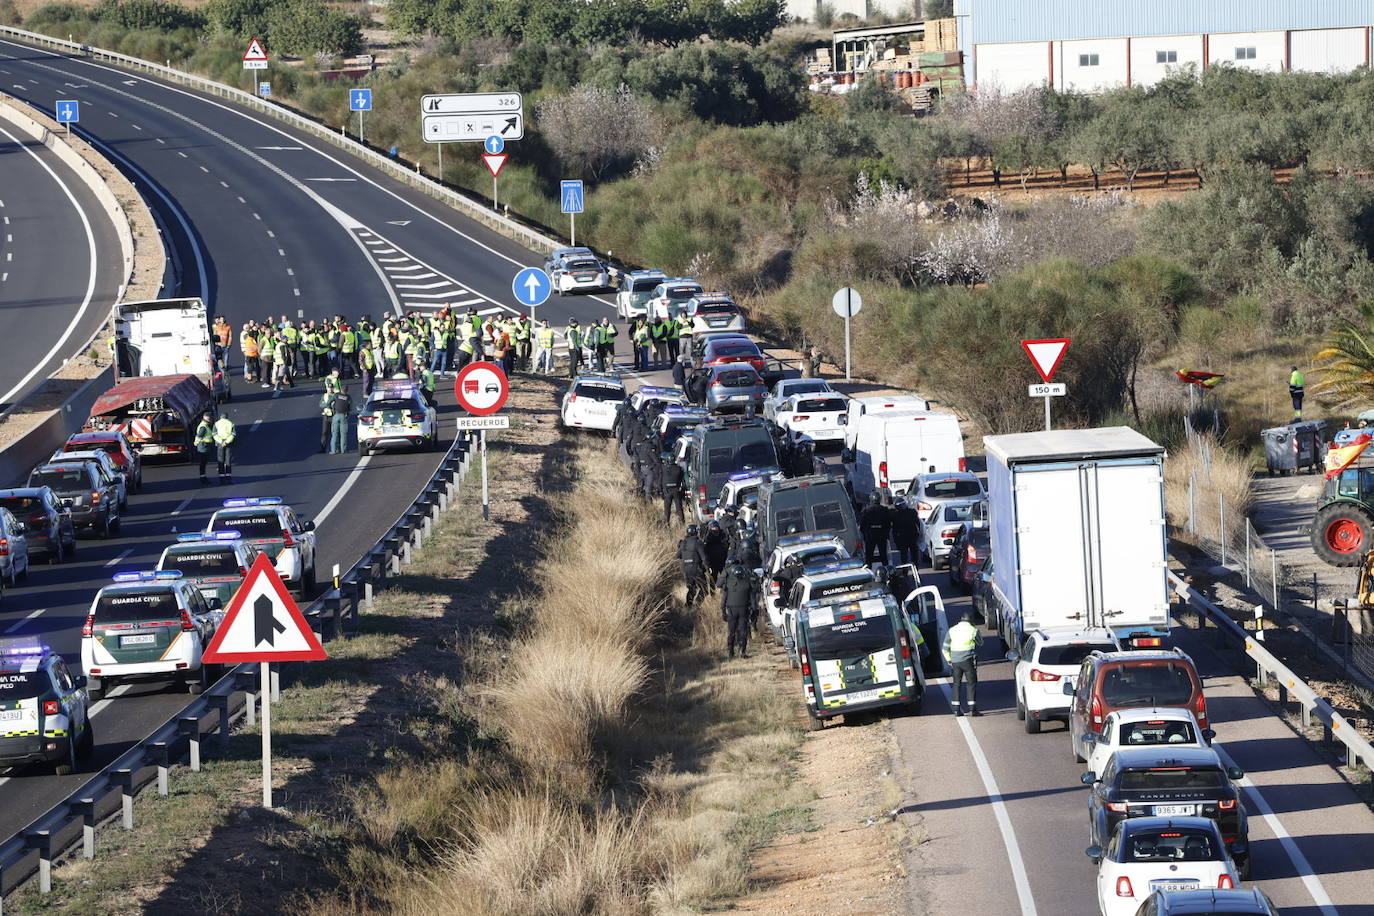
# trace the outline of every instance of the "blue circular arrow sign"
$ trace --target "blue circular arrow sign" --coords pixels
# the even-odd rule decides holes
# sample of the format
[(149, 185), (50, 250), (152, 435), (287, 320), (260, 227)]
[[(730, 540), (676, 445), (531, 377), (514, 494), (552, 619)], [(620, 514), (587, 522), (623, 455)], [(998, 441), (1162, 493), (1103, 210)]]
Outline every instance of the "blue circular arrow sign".
[(543, 304), (550, 296), (552, 289), (549, 277), (540, 268), (526, 268), (519, 271), (514, 277), (512, 287), (516, 301), (526, 306), (533, 307)]
[(485, 152), (492, 155), (496, 155), (502, 153), (504, 149), (505, 143), (504, 139), (498, 135), (494, 134), (488, 136), (484, 142)]

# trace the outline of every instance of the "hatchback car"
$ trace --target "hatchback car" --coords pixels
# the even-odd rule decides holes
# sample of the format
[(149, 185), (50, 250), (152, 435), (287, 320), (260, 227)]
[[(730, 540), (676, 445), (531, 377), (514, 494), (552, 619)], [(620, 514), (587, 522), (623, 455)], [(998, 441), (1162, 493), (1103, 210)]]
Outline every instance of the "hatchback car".
[(545, 259), (543, 269), (546, 274), (551, 274), (560, 262), (567, 257), (577, 257), (582, 256), (595, 257), (594, 252), (589, 248), (581, 246), (574, 247), (564, 247), (553, 249)]
[(740, 344), (755, 344), (754, 340), (743, 332), (728, 331), (724, 332), (711, 332), (697, 335), (692, 339), (690, 355), (694, 360), (701, 360), (707, 348), (716, 343), (732, 342)]
[(1092, 750), (1087, 759), (1088, 769), (1097, 772), (1103, 771), (1111, 755), (1124, 748), (1155, 747), (1167, 750), (1177, 747), (1208, 747), (1215, 734), (1209, 729), (1203, 729), (1189, 710), (1175, 708), (1133, 708), (1114, 711), (1108, 716), (1100, 733), (1088, 733)]
[(133, 447), (123, 432), (118, 430), (107, 430), (103, 431), (79, 432), (70, 436), (62, 450), (68, 452), (98, 450), (106, 452), (123, 473), (130, 493), (140, 493), (143, 480), (143, 471), (140, 453)]
[(980, 479), (975, 474), (967, 472), (920, 474), (912, 482), (906, 494), (909, 500), (913, 500), (918, 513), (924, 517), (937, 505), (943, 502), (986, 498), (986, 492)]
[(1201, 680), (1191, 659), (1181, 649), (1091, 653), (1082, 661), (1078, 674), (1064, 684), (1065, 693), (1070, 695), (1069, 730), (1075, 760), (1084, 762), (1091, 751), (1090, 742), (1084, 737), (1088, 733), (1100, 733), (1107, 716), (1116, 709), (1147, 707), (1170, 707), (1183, 708), (1193, 712), (1202, 728), (1209, 728), (1206, 701)]
[(786, 430), (788, 437), (792, 443), (811, 442), (816, 454), (837, 454), (842, 450), (844, 441), (844, 420), (846, 413), (846, 399), (840, 394), (797, 394), (790, 397), (776, 408), (773, 419), (776, 424)]
[(1154, 891), (1136, 911), (1136, 916), (1279, 916), (1279, 910), (1267, 895), (1256, 887), (1231, 890), (1212, 890)]
[(23, 526), (30, 557), (37, 555), (45, 556), (50, 564), (60, 563), (76, 553), (76, 534), (71, 514), (49, 487), (0, 489), (0, 506), (10, 511)]
[(711, 368), (707, 383), (706, 407), (713, 412), (744, 411), (756, 412), (760, 409), (767, 390), (760, 375), (749, 365), (728, 364)]
[(575, 292), (601, 291), (611, 287), (608, 268), (596, 257), (589, 255), (571, 255), (563, 258), (555, 264), (549, 275), (554, 291), (560, 296)]
[(438, 420), (436, 410), (428, 404), (417, 387), (409, 380), (387, 380), (372, 391), (367, 401), (358, 412), (357, 421), (358, 453), (365, 456), (379, 449), (414, 447), (424, 449), (434, 449), (438, 439)]
[(279, 497), (228, 498), (211, 517), (203, 534), (212, 537), (218, 532), (238, 532), (248, 545), (271, 559), (277, 572), (290, 588), (301, 597), (309, 598), (314, 590), (316, 579), (316, 535), (314, 521), (301, 521), (292, 508)]
[(707, 344), (701, 355), (701, 364), (706, 367), (743, 363), (751, 366), (762, 375), (765, 367), (765, 359), (758, 345), (751, 340), (731, 338), (722, 340), (715, 340)]
[(90, 756), (94, 747), (94, 736), (88, 712), (88, 701), (83, 679), (73, 677), (61, 655), (47, 646), (31, 638), (0, 639), (0, 766), (18, 766), (38, 763), (48, 765), (56, 775), (68, 775), (75, 771), (79, 761)]
[(722, 292), (702, 294), (689, 300), (686, 307), (686, 319), (690, 321), (693, 333), (704, 333), (720, 331), (734, 331), (743, 332), (745, 327), (743, 314), (736, 303), (726, 294)]
[(1067, 721), (1071, 699), (1063, 693), (1063, 681), (1077, 673), (1084, 659), (1094, 651), (1117, 652), (1122, 648), (1115, 635), (1105, 628), (1050, 628), (1033, 632), (1028, 635), (1019, 652), (1009, 652), (1007, 657), (1015, 663), (1014, 676), (1017, 716), (1025, 722), (1025, 730), (1032, 734), (1038, 733), (1043, 721)]
[(116, 496), (118, 507), (122, 514), (128, 507), (129, 486), (123, 471), (106, 452), (97, 450), (89, 450), (81, 452), (70, 452), (58, 451), (46, 462), (51, 465), (85, 461), (93, 462), (98, 468), (103, 481), (113, 488)]
[(0, 508), (0, 575), (10, 587), (16, 587), (20, 579), (27, 579), (29, 570), (29, 555), (28, 540), (25, 533), (25, 525), (17, 519), (8, 509)]
[(616, 376), (589, 373), (577, 376), (562, 396), (559, 418), (565, 427), (610, 431), (614, 425), (617, 407), (624, 401), (626, 395), (624, 383)]
[(222, 531), (208, 537), (200, 533), (188, 533), (179, 535), (176, 543), (166, 548), (159, 559), (157, 570), (174, 570), (180, 572), (183, 578), (197, 587), (211, 609), (216, 610), (226, 608), (252, 567), (257, 551), (246, 543), (238, 531)]
[(918, 546), (923, 557), (933, 568), (938, 569), (948, 565), (955, 542), (966, 528), (987, 527), (987, 504), (985, 499), (976, 498), (959, 501), (942, 500), (935, 503), (932, 509), (922, 515)]
[(662, 271), (652, 270), (635, 270), (624, 275), (616, 299), (617, 317), (627, 322), (634, 318), (647, 316), (648, 311), (647, 306), (658, 284), (668, 279)]
[(662, 281), (653, 291), (647, 304), (648, 316), (651, 321), (666, 318), (676, 319), (685, 314), (686, 305), (689, 300), (701, 294), (703, 290), (698, 282), (690, 278), (675, 278)]
[(990, 558), (990, 533), (986, 527), (965, 526), (952, 544), (948, 561), (949, 574), (951, 582), (966, 592), (972, 593), (977, 575)]
[(1090, 846), (1105, 847), (1120, 822), (1133, 818), (1202, 817), (1216, 822), (1224, 843), (1242, 878), (1249, 878), (1248, 817), (1235, 782), (1245, 775), (1239, 768), (1225, 768), (1217, 752), (1210, 748), (1146, 748), (1122, 749), (1112, 756), (1101, 773), (1084, 772), (1080, 780), (1091, 787), (1088, 806)]
[(70, 514), (75, 527), (92, 529), (99, 537), (106, 538), (119, 531), (121, 520), (116, 491), (111, 483), (104, 479), (97, 465), (91, 460), (39, 466), (30, 473), (27, 483), (28, 488), (49, 487)]
[(827, 382), (821, 379), (797, 379), (781, 379), (774, 384), (768, 397), (765, 401), (762, 413), (767, 419), (773, 419), (778, 408), (794, 395), (813, 394), (838, 394)]
[(1086, 854), (1099, 863), (1097, 878), (1097, 895), (1101, 916), (1134, 916), (1142, 898), (1151, 893), (1202, 890), (1233, 890), (1239, 885), (1239, 877), (1216, 824), (1209, 819), (1193, 817), (1144, 817), (1119, 823), (1105, 847), (1088, 847)]

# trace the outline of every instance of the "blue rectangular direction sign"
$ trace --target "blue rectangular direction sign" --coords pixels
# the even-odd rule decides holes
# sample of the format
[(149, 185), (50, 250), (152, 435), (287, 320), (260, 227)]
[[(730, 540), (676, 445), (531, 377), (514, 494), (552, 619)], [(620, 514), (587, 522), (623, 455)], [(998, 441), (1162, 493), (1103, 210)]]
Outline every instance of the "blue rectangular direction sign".
[(80, 118), (79, 113), (79, 102), (74, 100), (60, 100), (55, 103), (56, 119), (58, 123), (74, 123), (79, 122)]
[(562, 180), (561, 185), (561, 208), (563, 213), (568, 214), (584, 213), (584, 185), (582, 180)]

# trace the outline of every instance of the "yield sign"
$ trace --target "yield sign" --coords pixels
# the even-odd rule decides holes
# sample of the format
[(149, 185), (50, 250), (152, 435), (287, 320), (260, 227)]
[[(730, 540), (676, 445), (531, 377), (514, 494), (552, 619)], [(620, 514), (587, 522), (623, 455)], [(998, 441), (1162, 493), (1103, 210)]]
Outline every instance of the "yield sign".
[(208, 663), (267, 662), (322, 660), (328, 656), (266, 554), (260, 553), (242, 584), (234, 595), (224, 619), (204, 652), (203, 660)]
[(1031, 360), (1038, 373), (1046, 384), (1050, 383), (1072, 339), (1033, 339), (1021, 341), (1021, 345)]
[(258, 38), (252, 38), (242, 60), (249, 61), (268, 61), (268, 56), (261, 42)]
[(497, 177), (508, 158), (508, 154), (492, 154), (486, 153), (481, 156), (484, 163), (491, 173), (493, 178)]

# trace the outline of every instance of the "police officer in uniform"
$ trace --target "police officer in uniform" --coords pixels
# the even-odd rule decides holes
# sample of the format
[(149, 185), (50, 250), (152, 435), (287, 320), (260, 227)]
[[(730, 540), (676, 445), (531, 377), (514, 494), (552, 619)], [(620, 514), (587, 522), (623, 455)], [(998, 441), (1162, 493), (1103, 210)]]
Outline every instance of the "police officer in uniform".
[(899, 556), (899, 564), (916, 563), (920, 521), (919, 515), (908, 498), (897, 498), (891, 512), (891, 531), (892, 539)]
[(208, 483), (207, 466), (214, 440), (213, 427), (213, 414), (209, 411), (205, 411), (195, 432), (194, 445), (198, 453), (199, 469), (199, 479), (202, 484)]
[(860, 516), (859, 523), (865, 545), (865, 564), (870, 565), (877, 563), (887, 564), (887, 550), (891, 519), (888, 507), (883, 504), (881, 494), (875, 490), (871, 497), (870, 505), (865, 508)]
[(698, 535), (698, 525), (689, 523), (683, 539), (679, 542), (677, 556), (681, 564), (686, 588), (686, 602), (689, 607), (694, 606), (706, 593), (707, 560), (704, 548)]
[(212, 435), (217, 453), (218, 473), (221, 483), (227, 482), (232, 483), (232, 447), (236, 439), (235, 423), (226, 415), (221, 417), (213, 424)]
[(661, 477), (664, 520), (665, 525), (669, 522), (671, 508), (675, 506), (679, 524), (685, 521), (683, 486), (684, 478), (683, 470), (677, 462), (669, 460), (663, 462), (663, 469)]
[(950, 664), (952, 672), (951, 700), (955, 716), (962, 716), (964, 712), (963, 682), (967, 679), (967, 698), (971, 716), (982, 716), (976, 707), (977, 669), (977, 650), (982, 641), (982, 634), (974, 623), (974, 615), (972, 611), (964, 613), (959, 623), (947, 630), (943, 648), (944, 659)]
[(732, 556), (729, 560), (720, 584), (722, 617), (727, 626), (727, 649), (730, 658), (734, 658), (737, 647), (741, 656), (747, 658), (747, 642), (753, 619), (750, 603), (754, 593), (751, 574), (737, 558)]

